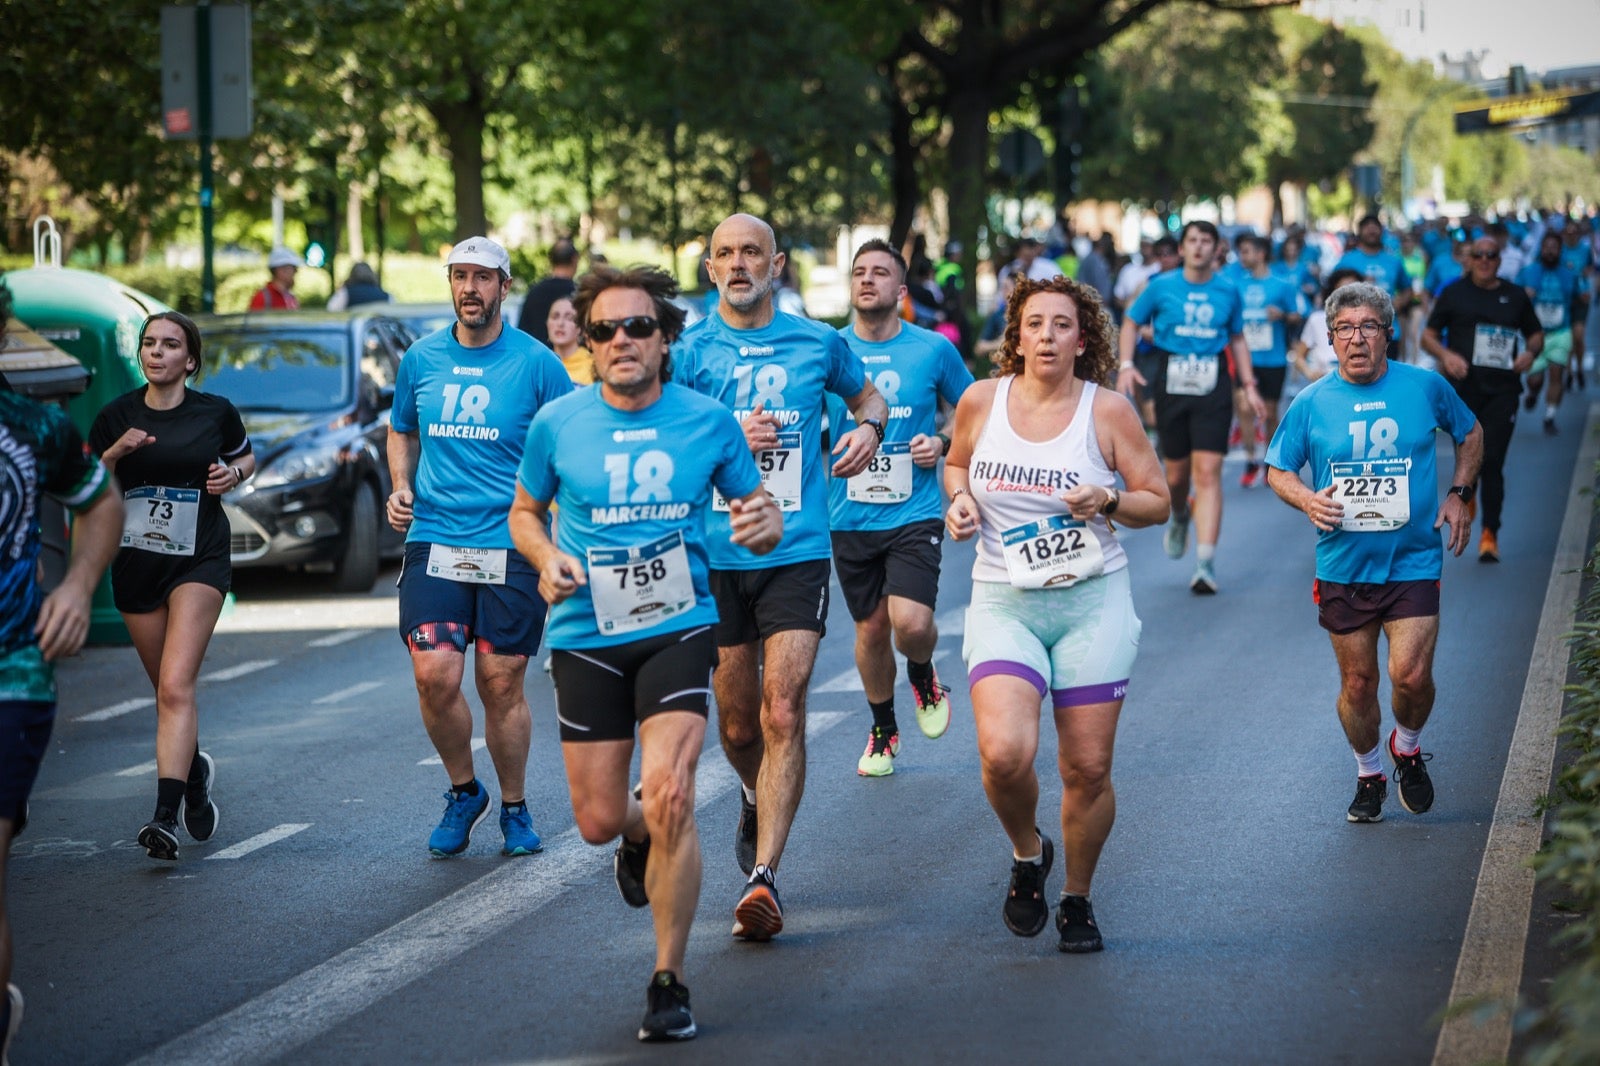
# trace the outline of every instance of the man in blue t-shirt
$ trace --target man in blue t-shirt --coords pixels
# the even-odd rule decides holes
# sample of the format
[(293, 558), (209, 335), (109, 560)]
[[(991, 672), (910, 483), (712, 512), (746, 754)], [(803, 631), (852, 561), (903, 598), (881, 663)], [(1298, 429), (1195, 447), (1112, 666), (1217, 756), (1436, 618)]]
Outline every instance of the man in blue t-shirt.
[(715, 636), (720, 658), (714, 681), (722, 746), (744, 786), (735, 855), (749, 878), (736, 908), (733, 936), (765, 941), (783, 928), (774, 876), (805, 785), (805, 697), (825, 621), (828, 601), (830, 545), (821, 425), (824, 393), (841, 396), (859, 424), (854, 431), (834, 435), (832, 476), (849, 479), (866, 468), (884, 437), (887, 408), (859, 359), (830, 326), (776, 310), (772, 287), (785, 262), (769, 225), (753, 216), (736, 213), (718, 225), (710, 243), (707, 267), (720, 296), (716, 312), (687, 329), (673, 353), (674, 381), (718, 400), (738, 417), (768, 492), (785, 512), (784, 540), (769, 556), (759, 556), (730, 539), (732, 513), (725, 498), (715, 494), (706, 518), (711, 585), (720, 616)]
[[(577, 826), (587, 842), (605, 844), (620, 836), (613, 863), (617, 884), (628, 905), (653, 909), (657, 937), (655, 965), (639, 1040), (688, 1040), (697, 1032), (681, 975), (701, 882), (699, 837), (692, 802), (717, 653), (712, 631), (718, 616), (710, 585), (704, 519), (714, 491), (729, 500), (730, 542), (759, 556), (771, 551), (783, 536), (783, 515), (767, 493), (739, 425), (722, 404), (669, 381), (668, 345), (677, 340), (684, 320), (675, 280), (658, 269), (595, 267), (580, 280), (574, 302), (600, 383), (540, 409), (527, 434), (509, 526), (518, 549), (540, 575), (539, 593), (550, 604), (549, 639), (563, 753)], [(629, 775), (636, 731), (642, 764), (639, 795), (630, 796)], [(553, 504), (560, 520), (553, 540), (547, 529)]]
[[(1250, 351), (1258, 392), (1265, 410), (1260, 437), (1269, 440), (1277, 428), (1278, 410), (1288, 372), (1288, 339), (1298, 336), (1307, 305), (1291, 282), (1271, 272), (1268, 264), (1271, 248), (1269, 239), (1248, 233), (1237, 240), (1240, 272), (1234, 280), (1243, 298), (1243, 336)], [(1246, 454), (1246, 467), (1240, 478), (1241, 487), (1250, 488), (1260, 484), (1260, 467), (1257, 461), (1257, 425), (1253, 409), (1242, 390), (1236, 390), (1235, 412), (1241, 429), (1241, 441)]]
[(1587, 295), (1580, 277), (1562, 263), (1562, 239), (1559, 231), (1547, 230), (1541, 239), (1539, 257), (1523, 268), (1517, 280), (1534, 302), (1534, 308), (1544, 332), (1544, 346), (1530, 367), (1526, 381), (1525, 408), (1531, 411), (1536, 404), (1548, 369), (1549, 377), (1543, 421), (1544, 432), (1549, 436), (1557, 433), (1555, 418), (1563, 392), (1564, 378), (1575, 352), (1581, 363), (1585, 320), (1587, 315)]
[[(1163, 545), (1170, 558), (1181, 559), (1187, 550), (1192, 478), (1193, 516), (1197, 530), (1197, 566), (1190, 583), (1192, 593), (1210, 595), (1218, 591), (1213, 562), (1221, 528), (1222, 508), (1221, 470), (1233, 416), (1233, 381), (1237, 379), (1257, 417), (1265, 417), (1265, 408), (1257, 389), (1251, 354), (1243, 335), (1243, 301), (1236, 285), (1215, 276), (1215, 253), (1220, 240), (1216, 226), (1202, 220), (1186, 224), (1180, 236), (1182, 269), (1153, 277), (1128, 310), (1120, 330), (1118, 389), (1133, 399), (1137, 386), (1153, 384), (1158, 435), (1173, 506)], [(1157, 372), (1152, 383), (1134, 363), (1141, 326), (1152, 327)]]
[[(62, 408), (14, 394), (4, 376), (0, 375), (0, 578), (0, 990), (0, 1062), (4, 1061), (24, 1009), (22, 993), (12, 983), (12, 937), (4, 915), (9, 848), (26, 821), (28, 799), (47, 748), (57, 711), (54, 663), (78, 652), (88, 634), (93, 592), (118, 549), (123, 529), (123, 499), (103, 464), (88, 448)], [(40, 588), (41, 502), (49, 494), (74, 512), (71, 562), (61, 582), (45, 596)], [(0, 347), (4, 347), (4, 328), (11, 295), (0, 284)]]
[(1399, 316), (1403, 315), (1413, 300), (1412, 279), (1406, 269), (1402, 255), (1386, 246), (1384, 225), (1375, 214), (1362, 217), (1357, 226), (1357, 245), (1348, 251), (1338, 260), (1335, 269), (1353, 269), (1359, 271), (1369, 282), (1383, 289), (1391, 298), (1396, 316), (1388, 357), (1400, 359), (1400, 339)]
[[(1267, 457), (1269, 486), (1287, 503), (1305, 513), (1318, 532), (1314, 594), (1321, 625), (1329, 631), (1342, 681), (1337, 710), (1358, 765), (1358, 786), (1346, 818), (1352, 823), (1380, 822), (1387, 789), (1380, 748), (1381, 712), (1377, 697), (1379, 635), (1386, 637), (1395, 726), (1387, 742), (1401, 804), (1413, 815), (1431, 808), (1434, 792), (1419, 739), (1434, 704), (1433, 658), (1439, 630), (1439, 590), (1443, 558), (1439, 528), (1449, 524), (1448, 550), (1459, 557), (1469, 541), (1472, 519), (1467, 511), (1483, 450), (1483, 431), (1468, 408), (1441, 375), (1389, 360), (1385, 350), (1395, 310), (1387, 294), (1374, 284), (1356, 283), (1334, 291), (1324, 307), (1338, 360), (1336, 370), (1298, 394), (1271, 442)], [(1434, 435), (1442, 430), (1456, 443), (1450, 491), (1439, 504)], [(1301, 480), (1299, 471), (1309, 465), (1311, 486)]]
[(508, 856), (533, 854), (542, 848), (525, 803), (525, 772), (532, 727), (523, 687), (527, 658), (538, 651), (545, 611), (537, 591), (538, 575), (513, 549), (507, 521), (526, 430), (539, 408), (573, 389), (561, 362), (546, 346), (502, 321), (501, 307), (510, 285), (510, 259), (503, 247), (485, 237), (472, 237), (454, 246), (445, 265), (457, 321), (413, 343), (398, 370), (388, 441), (388, 460), (393, 486), (386, 508), (391, 526), (407, 535), (399, 598), (399, 628), (410, 652), (423, 720), (450, 780), (443, 818), (428, 840), (429, 853), (440, 858), (461, 854), (489, 809), (489, 795), (474, 775), (471, 711), (461, 691), (467, 648), (474, 647), (476, 685), (485, 710), (485, 737), (501, 790), (500, 823)]
[[(855, 657), (874, 722), (856, 770), (864, 777), (888, 776), (900, 746), (894, 707), (896, 668), (891, 641), (905, 656), (920, 729), (929, 739), (944, 735), (951, 707), (931, 661), (938, 636), (934, 620), (944, 527), (936, 469), (949, 440), (937, 431), (941, 405), (952, 409), (973, 379), (952, 343), (937, 333), (903, 322), (895, 312), (904, 293), (905, 263), (899, 252), (883, 240), (870, 240), (857, 249), (852, 265), (851, 296), (855, 322), (839, 331), (890, 408), (887, 437), (867, 469), (848, 479), (835, 477), (829, 481), (829, 508), (834, 567), (856, 630)], [(829, 426), (837, 433), (853, 432), (857, 426), (842, 399), (830, 394), (828, 401)]]

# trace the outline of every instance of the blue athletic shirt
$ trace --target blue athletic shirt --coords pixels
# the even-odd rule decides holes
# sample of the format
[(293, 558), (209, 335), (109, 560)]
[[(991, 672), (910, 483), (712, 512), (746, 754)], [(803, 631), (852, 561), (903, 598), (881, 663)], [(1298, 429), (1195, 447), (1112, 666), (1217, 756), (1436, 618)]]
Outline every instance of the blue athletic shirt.
[(1154, 343), (1157, 348), (1179, 354), (1217, 355), (1226, 348), (1231, 337), (1243, 332), (1243, 304), (1237, 285), (1217, 275), (1200, 285), (1187, 281), (1181, 268), (1153, 277), (1128, 310), (1127, 317), (1141, 326), (1154, 322)]
[(1586, 276), (1590, 268), (1592, 260), (1588, 239), (1586, 239), (1576, 246), (1568, 246), (1563, 244), (1561, 255), (1561, 265), (1565, 267), (1581, 278)]
[[(1335, 270), (1350, 269), (1358, 271), (1371, 283), (1385, 290), (1393, 298), (1412, 289), (1412, 280), (1399, 253), (1387, 250), (1374, 254), (1357, 247), (1344, 253), (1335, 266)], [(1400, 334), (1400, 316), (1396, 315), (1391, 334), (1397, 338)]]
[[(704, 512), (710, 509), (712, 485), (732, 500), (749, 495), (761, 484), (759, 470), (736, 420), (716, 401), (669, 382), (659, 400), (641, 411), (622, 411), (606, 403), (598, 386), (585, 389), (542, 408), (529, 427), (517, 480), (533, 498), (560, 508), (554, 541), (561, 550), (584, 562), (589, 583), (550, 610), (546, 633), (551, 648), (600, 647), (626, 643), (665, 631), (715, 624), (719, 618), (709, 585)], [(649, 581), (649, 572), (635, 573), (633, 567), (665, 559), (679, 536), (689, 566), (694, 604), (685, 610), (672, 612), (647, 628), (605, 633), (597, 617), (593, 592), (597, 582)], [(605, 560), (590, 560), (590, 550), (611, 554)]]
[[(914, 436), (937, 432), (936, 418), (940, 399), (953, 406), (974, 380), (955, 346), (941, 334), (904, 322), (894, 338), (879, 343), (861, 339), (850, 325), (838, 331), (865, 366), (866, 372), (889, 406), (889, 417), (879, 459), (906, 464), (911, 471), (911, 496), (902, 502), (884, 504), (849, 500), (849, 480), (829, 477), (829, 509), (831, 529), (856, 531), (894, 529), (914, 521), (939, 520), (944, 510), (937, 469), (916, 467), (905, 448)], [(834, 440), (857, 427), (845, 401), (831, 394), (827, 398), (829, 423)]]
[(1286, 315), (1305, 315), (1304, 300), (1289, 280), (1270, 274), (1264, 279), (1245, 274), (1236, 283), (1244, 299), (1243, 330), (1247, 344), (1250, 348), (1252, 366), (1274, 368), (1287, 366), (1286, 326), (1283, 319), (1271, 320), (1267, 319), (1267, 308), (1277, 307)]
[(1424, 290), (1435, 297), (1443, 287), (1463, 275), (1463, 265), (1448, 254), (1435, 258), (1430, 264), (1424, 282)]
[(1379, 531), (1318, 531), (1316, 577), (1336, 583), (1377, 583), (1439, 579), (1442, 572), (1442, 531), (1432, 529), (1440, 502), (1434, 434), (1442, 430), (1460, 444), (1477, 420), (1444, 377), (1438, 373), (1391, 361), (1383, 377), (1368, 385), (1352, 385), (1336, 372), (1319, 379), (1296, 396), (1271, 440), (1265, 460), (1268, 465), (1296, 474), (1309, 462), (1313, 488), (1319, 491), (1331, 484), (1333, 462), (1371, 461), (1380, 475), (1383, 461), (1405, 461), (1409, 487), (1409, 521), (1398, 529)]
[[(825, 467), (834, 461), (820, 447), (824, 391), (848, 398), (858, 395), (866, 385), (865, 367), (831, 326), (776, 310), (768, 325), (750, 330), (733, 328), (717, 312), (689, 327), (672, 350), (674, 381), (720, 401), (742, 423), (757, 403), (779, 418), (780, 447), (756, 457), (767, 487), (784, 511), (784, 537), (775, 551), (762, 557), (730, 542), (730, 513), (712, 506), (705, 514), (710, 567), (721, 570), (753, 570), (831, 558)], [(800, 462), (798, 497), (788, 491), (794, 484), (790, 464)]]
[(1523, 268), (1517, 280), (1518, 284), (1530, 291), (1540, 324), (1545, 330), (1556, 331), (1571, 328), (1571, 304), (1582, 288), (1580, 278), (1560, 264), (1554, 269), (1547, 268), (1537, 259)]
[(1274, 276), (1280, 277), (1290, 282), (1300, 294), (1309, 299), (1315, 296), (1318, 286), (1316, 278), (1307, 259), (1309, 252), (1303, 250), (1299, 259), (1293, 264), (1289, 264), (1280, 259), (1271, 262), (1269, 269)]
[(507, 521), (528, 425), (540, 408), (574, 388), (561, 362), (546, 345), (508, 325), (494, 342), (481, 348), (465, 348), (453, 337), (454, 323), (414, 342), (400, 362), (390, 426), (399, 433), (419, 433), (420, 455), (414, 482), (413, 520), (406, 541), (485, 549), (513, 548)]

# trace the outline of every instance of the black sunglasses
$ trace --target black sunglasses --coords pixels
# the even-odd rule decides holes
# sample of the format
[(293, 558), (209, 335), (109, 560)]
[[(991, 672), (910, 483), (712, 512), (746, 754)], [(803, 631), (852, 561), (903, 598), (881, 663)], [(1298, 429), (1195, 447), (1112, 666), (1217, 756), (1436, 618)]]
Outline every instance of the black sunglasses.
[(586, 325), (585, 334), (596, 344), (610, 343), (619, 327), (629, 338), (640, 339), (648, 338), (658, 331), (660, 324), (656, 318), (648, 316), (631, 316), (618, 320), (595, 320)]
[(1486, 260), (1501, 259), (1500, 252), (1486, 252), (1475, 251), (1468, 253), (1472, 259)]

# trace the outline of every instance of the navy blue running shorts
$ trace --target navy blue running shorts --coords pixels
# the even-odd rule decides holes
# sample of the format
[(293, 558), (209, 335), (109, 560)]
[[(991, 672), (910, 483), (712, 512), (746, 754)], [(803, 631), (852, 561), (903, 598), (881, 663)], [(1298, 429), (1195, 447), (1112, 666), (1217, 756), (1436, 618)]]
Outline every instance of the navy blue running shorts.
[(411, 542), (406, 545), (405, 558), (399, 585), (399, 633), (411, 648), (438, 646), (437, 633), (454, 631), (465, 638), (456, 648), (465, 651), (464, 643), (473, 643), (480, 653), (527, 656), (537, 655), (546, 615), (546, 604), (538, 592), (538, 573), (515, 549), (507, 549), (505, 584), (479, 584), (455, 581), (427, 574), (430, 542)]

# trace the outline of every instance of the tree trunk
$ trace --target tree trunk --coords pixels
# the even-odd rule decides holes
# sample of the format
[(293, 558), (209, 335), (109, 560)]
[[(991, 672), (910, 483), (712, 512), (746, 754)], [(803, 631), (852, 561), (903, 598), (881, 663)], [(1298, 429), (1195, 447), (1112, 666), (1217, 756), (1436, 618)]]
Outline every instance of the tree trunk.
[(889, 243), (897, 248), (903, 247), (908, 239), (921, 198), (919, 182), (916, 169), (917, 153), (912, 138), (912, 116), (891, 77), (887, 84), (886, 100), (889, 113), (889, 128), (891, 144), (891, 161), (890, 180), (893, 208)]
[(346, 224), (348, 239), (348, 253), (353, 263), (365, 260), (364, 237), (364, 192), (359, 181), (351, 180), (348, 185), (346, 204)]
[[(963, 243), (962, 266), (969, 283), (962, 292), (964, 312), (971, 317), (976, 311), (977, 237), (985, 222), (985, 175), (990, 149), (988, 91), (974, 81), (962, 82), (950, 96), (948, 112), (951, 130), (948, 148), (949, 172), (949, 210), (950, 238)], [(999, 235), (990, 233), (991, 242)]]
[(484, 157), (483, 140), (486, 123), (485, 112), (469, 103), (434, 103), (428, 107), (439, 127), (449, 154), (453, 180), (456, 212), (454, 235), (456, 242), (475, 235), (486, 235), (488, 228), (484, 205), (483, 184)]

